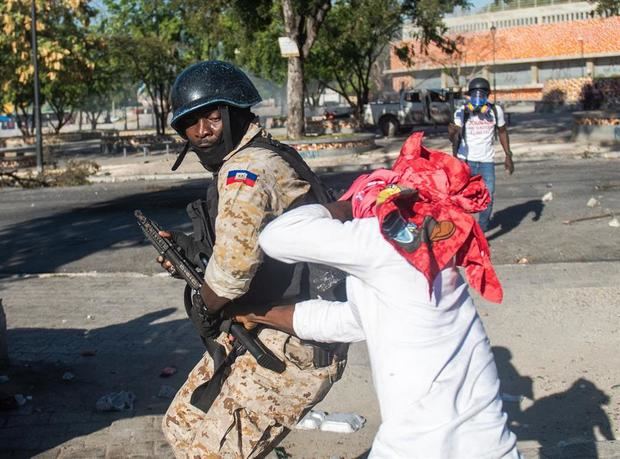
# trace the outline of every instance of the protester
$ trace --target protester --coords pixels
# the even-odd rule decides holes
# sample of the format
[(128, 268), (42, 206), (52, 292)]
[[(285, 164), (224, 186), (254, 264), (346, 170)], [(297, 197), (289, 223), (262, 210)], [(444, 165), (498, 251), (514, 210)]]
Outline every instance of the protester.
[[(281, 214), (287, 209), (304, 202), (325, 202), (327, 194), (319, 181), (295, 150), (270, 138), (249, 108), (262, 100), (248, 77), (233, 65), (219, 61), (206, 61), (189, 66), (177, 78), (171, 90), (173, 114), (171, 125), (187, 142), (172, 170), (178, 167), (188, 150), (192, 149), (204, 167), (214, 175), (214, 182), (208, 191), (206, 201), (197, 201), (187, 207), (195, 229), (193, 236), (172, 232), (160, 232), (162, 236), (173, 238), (192, 262), (204, 270), (205, 282), (200, 292), (201, 301), (190, 291), (186, 291), (186, 307), (208, 350), (188, 376), (163, 418), (163, 431), (177, 457), (261, 457), (272, 449), (311, 407), (326, 395), (334, 381), (338, 380), (344, 367), (346, 350), (303, 343), (297, 338), (273, 329), (256, 329), (254, 336), (286, 366), (281, 374), (258, 364), (255, 357), (229, 342), (219, 311), (242, 305), (262, 308), (286, 295), (285, 290), (292, 289), (291, 298), (310, 298), (309, 292), (303, 290), (304, 277), (296, 278), (292, 267), (265, 258), (258, 245), (258, 234), (267, 221)], [(159, 262), (174, 275), (174, 268), (169, 261), (159, 258)]]
[(330, 265), (347, 272), (347, 302), (312, 300), (274, 308), (263, 314), (240, 315), (236, 319), (248, 325), (261, 323), (282, 328), (304, 339), (323, 341), (366, 341), (382, 420), (370, 453), (370, 458), (519, 458), (515, 436), (508, 428), (499, 393), (499, 380), (490, 344), (467, 287), (457, 268), (462, 267), (471, 285), (485, 298), (499, 303), (502, 298), (502, 289), (490, 262), (488, 245), (478, 225), (470, 214), (484, 207), (489, 201), (488, 192), (479, 177), (471, 177), (466, 164), (440, 152), (421, 147), (422, 134), (414, 134), (405, 144), (392, 170), (380, 170), (358, 178), (340, 202), (324, 205), (307, 205), (287, 212), (266, 226), (259, 239), (261, 247), (268, 255), (288, 263), (303, 261)]
[(470, 81), (468, 89), (469, 99), (465, 105), (457, 109), (454, 114), (454, 123), (449, 126), (449, 136), (454, 145), (453, 152), (460, 159), (466, 161), (470, 168), (472, 175), (481, 175), (491, 195), (491, 200), (487, 208), (479, 214), (479, 224), (483, 231), (488, 231), (492, 214), (495, 188), (495, 157), (494, 138), (496, 128), (499, 140), (505, 154), (504, 166), (508, 174), (512, 174), (514, 170), (514, 165), (509, 145), (509, 138), (502, 108), (489, 102), (490, 84), (485, 78), (475, 78)]

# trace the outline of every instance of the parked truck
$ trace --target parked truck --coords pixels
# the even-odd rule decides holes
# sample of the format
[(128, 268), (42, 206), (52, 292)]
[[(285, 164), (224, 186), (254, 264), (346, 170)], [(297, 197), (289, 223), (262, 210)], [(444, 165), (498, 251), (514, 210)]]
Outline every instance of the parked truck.
[(402, 129), (409, 129), (416, 125), (444, 125), (449, 123), (452, 119), (455, 108), (464, 103), (463, 98), (460, 90), (440, 89), (420, 89), (416, 90), (406, 90), (400, 93), (399, 101), (393, 102), (373, 102), (366, 105), (364, 113), (364, 124), (369, 127), (378, 127), (384, 136), (394, 136)]

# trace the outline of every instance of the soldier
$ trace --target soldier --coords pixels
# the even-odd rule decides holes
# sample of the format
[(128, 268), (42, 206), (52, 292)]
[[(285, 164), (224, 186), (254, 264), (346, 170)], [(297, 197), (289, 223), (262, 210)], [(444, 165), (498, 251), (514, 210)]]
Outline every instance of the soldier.
[[(195, 153), (203, 166), (215, 176), (207, 194), (207, 200), (190, 204), (187, 209), (194, 224), (194, 237), (172, 232), (161, 232), (162, 236), (171, 237), (204, 272), (205, 282), (200, 294), (208, 312), (229, 311), (241, 305), (269, 306), (284, 297), (309, 297), (313, 292), (305, 291), (297, 273), (312, 271), (309, 267), (293, 267), (265, 258), (258, 244), (258, 234), (265, 224), (291, 207), (308, 202), (327, 201), (328, 197), (319, 181), (295, 150), (272, 139), (259, 124), (250, 107), (262, 100), (247, 76), (233, 65), (219, 61), (206, 61), (189, 66), (177, 77), (171, 92), (173, 115), (171, 125), (187, 142), (172, 169), (177, 168), (190, 148)], [(224, 457), (245, 458), (261, 456), (272, 450), (307, 411), (325, 396), (344, 368), (346, 349), (308, 344), (291, 335), (269, 328), (254, 330), (258, 339), (286, 366), (281, 374), (261, 366), (249, 352), (240, 354), (222, 330), (220, 315), (207, 315), (189, 300), (185, 302), (189, 316), (198, 328), (208, 350), (189, 375), (165, 414), (162, 425), (165, 436), (177, 457)], [(172, 271), (170, 263), (160, 258), (163, 267)]]

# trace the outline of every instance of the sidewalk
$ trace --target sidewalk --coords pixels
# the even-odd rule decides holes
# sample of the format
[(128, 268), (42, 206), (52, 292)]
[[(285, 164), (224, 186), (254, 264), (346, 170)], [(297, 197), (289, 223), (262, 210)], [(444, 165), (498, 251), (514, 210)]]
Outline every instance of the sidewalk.
[[(89, 180), (94, 183), (110, 183), (137, 180), (176, 180), (205, 178), (210, 176), (190, 153), (177, 171), (172, 172), (171, 168), (176, 158), (176, 153), (171, 151), (168, 155), (163, 152), (153, 152), (148, 156), (138, 153), (129, 154), (126, 158), (121, 156), (109, 157), (101, 157), (96, 160), (101, 166), (100, 171)], [(584, 159), (596, 157), (614, 159), (620, 159), (620, 152), (612, 147), (557, 140), (549, 142), (550, 134), (544, 130), (536, 135), (515, 133), (511, 137), (511, 147), (516, 165), (523, 161), (533, 161), (553, 159)], [(306, 162), (318, 173), (363, 171), (392, 166), (406, 137), (398, 137), (393, 139), (381, 138), (376, 139), (377, 148), (363, 153), (320, 157), (307, 158)], [(451, 146), (445, 135), (440, 132), (424, 138), (425, 146), (447, 152), (451, 152)], [(503, 161), (503, 153), (500, 145), (496, 145), (497, 162)]]

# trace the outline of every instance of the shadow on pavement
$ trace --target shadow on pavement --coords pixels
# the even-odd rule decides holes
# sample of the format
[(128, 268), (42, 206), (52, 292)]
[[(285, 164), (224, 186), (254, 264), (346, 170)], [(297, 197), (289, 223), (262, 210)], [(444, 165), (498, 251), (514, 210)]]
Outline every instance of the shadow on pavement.
[[(185, 211), (187, 204), (196, 199), (204, 197), (207, 184), (207, 180), (192, 180), (181, 186), (177, 185), (150, 192), (128, 195), (112, 200), (92, 205), (73, 208), (69, 210), (0, 228), (0, 275), (55, 272), (62, 266), (95, 253), (103, 251), (137, 249), (146, 248), (151, 261), (154, 257), (137, 225), (133, 213), (134, 209), (142, 209), (145, 214), (157, 222), (163, 228), (191, 231), (191, 225)], [(325, 183), (333, 188), (338, 197), (350, 184), (359, 173), (334, 173), (321, 176)], [(119, 266), (118, 270), (122, 271), (126, 270)]]
[[(13, 363), (1, 372), (11, 379), (0, 386), (0, 398), (6, 400), (19, 393), (28, 398), (24, 405), (15, 409), (3, 409), (0, 413), (1, 436), (0, 457), (27, 457), (51, 449), (71, 439), (100, 431), (119, 419), (161, 414), (165, 412), (174, 394), (182, 384), (186, 375), (202, 353), (202, 344), (188, 320), (161, 321), (175, 311), (174, 307), (146, 314), (125, 323), (92, 329), (75, 329), (18, 328), (8, 330), (8, 340), (13, 348), (20, 349), (20, 354), (34, 358)], [(132, 392), (136, 397), (133, 410), (104, 412), (95, 410), (98, 398), (120, 391)], [(161, 377), (164, 367), (175, 367), (179, 371), (168, 377)]]
[(543, 201), (539, 199), (535, 199), (516, 205), (506, 208), (494, 213), (490, 222), (488, 231), (498, 230), (486, 237), (490, 241), (500, 237), (508, 233), (519, 226), (524, 219), (531, 213), (533, 213), (532, 221), (537, 222), (541, 217), (544, 207)]
[[(595, 431), (607, 440), (614, 440), (609, 418), (600, 407), (609, 403), (610, 397), (590, 381), (584, 378), (579, 378), (566, 390), (538, 399), (534, 398), (532, 377), (520, 375), (511, 362), (512, 354), (506, 347), (493, 347), (496, 362), (501, 382), (504, 409), (508, 414), (511, 429), (520, 441), (535, 440), (541, 444), (541, 457), (550, 458), (565, 458), (598, 459)], [(534, 403), (523, 410), (518, 399), (531, 399)]]

